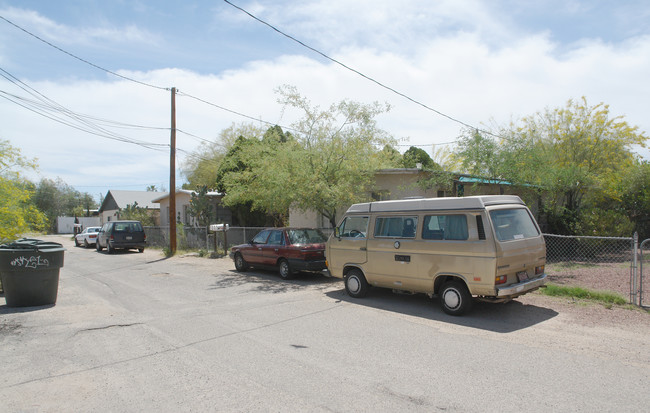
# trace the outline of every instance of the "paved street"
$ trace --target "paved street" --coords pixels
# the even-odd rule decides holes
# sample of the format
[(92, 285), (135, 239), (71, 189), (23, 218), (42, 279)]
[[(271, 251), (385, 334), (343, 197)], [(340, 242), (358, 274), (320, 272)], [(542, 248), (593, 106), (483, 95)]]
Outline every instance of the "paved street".
[(476, 304), (472, 313), (462, 318), (447, 316), (425, 295), (408, 296), (375, 289), (364, 299), (349, 299), (340, 280), (308, 274), (295, 280), (282, 281), (276, 273), (260, 271), (236, 273), (231, 260), (184, 257), (164, 258), (159, 251), (131, 252), (110, 255), (75, 247), (69, 237), (46, 237), (67, 246), (55, 307), (9, 308), (0, 297), (0, 356), (3, 362), (0, 386), (2, 412), (174, 411), (263, 411), (379, 411), (510, 412), (533, 411), (647, 411), (650, 407), (650, 329), (649, 323), (627, 328), (579, 323), (538, 296), (502, 305)]

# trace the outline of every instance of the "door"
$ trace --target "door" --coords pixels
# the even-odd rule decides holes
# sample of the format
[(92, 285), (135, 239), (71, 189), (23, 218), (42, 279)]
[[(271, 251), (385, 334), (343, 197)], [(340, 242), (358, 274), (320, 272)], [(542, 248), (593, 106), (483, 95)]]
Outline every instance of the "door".
[(282, 253), (281, 249), (285, 246), (284, 233), (282, 230), (272, 230), (265, 245), (262, 246), (263, 264), (271, 266), (276, 265), (278, 259)]
[(337, 229), (338, 237), (334, 236), (330, 238), (327, 258), (330, 271), (333, 275), (341, 278), (343, 275), (343, 270), (346, 265), (362, 266), (367, 260), (367, 241), (369, 216), (349, 216), (345, 218)]
[(272, 230), (263, 230), (254, 237), (250, 244), (247, 245), (240, 250), (243, 256), (246, 261), (252, 264), (263, 264), (264, 260), (263, 253), (263, 248), (266, 243), (269, 236)]

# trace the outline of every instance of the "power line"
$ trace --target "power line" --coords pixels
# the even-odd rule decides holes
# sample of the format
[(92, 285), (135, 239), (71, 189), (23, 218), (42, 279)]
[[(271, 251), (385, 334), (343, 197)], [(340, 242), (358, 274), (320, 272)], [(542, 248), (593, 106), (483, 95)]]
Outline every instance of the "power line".
[(16, 28), (35, 38), (40, 41), (61, 52), (68, 55), (73, 58), (105, 72), (113, 75), (120, 78), (143, 85), (149, 87), (161, 90), (171, 90), (168, 88), (162, 87), (151, 84), (144, 82), (122, 75), (100, 66), (93, 63), (67, 51), (59, 47), (31, 32), (21, 27), (4, 17), (0, 15), (0, 18)]
[[(114, 127), (141, 129), (169, 130), (169, 128), (144, 126), (112, 121), (87, 115), (83, 115), (70, 111), (52, 100), (42, 95), (34, 89), (29, 88), (35, 92), (59, 107), (59, 111), (64, 113), (91, 128), (102, 132), (95, 132), (73, 125), (55, 117), (47, 115), (35, 109), (36, 102), (30, 101), (31, 108), (23, 104), (16, 102), (16, 100), (26, 101), (25, 99), (2, 91), (3, 97), (40, 115), (80, 130), (110, 139), (136, 144), (144, 147), (153, 146), (170, 146), (138, 142), (118, 135), (104, 129), (97, 125), (86, 120), (80, 120), (80, 118), (90, 119)], [(446, 118), (470, 128), (480, 130), (472, 126), (436, 110), (394, 89), (389, 87), (374, 79), (354, 69), (285, 33), (227, 0), (225, 2), (275, 31), (309, 49), (329, 60), (375, 83), (380, 86)], [(53, 48), (69, 56), (95, 68), (125, 80), (160, 90), (170, 91), (172, 88), (162, 87), (141, 81), (122, 75), (100, 66), (76, 55), (44, 39), (0, 15), (0, 19)], [(302, 133), (300, 131), (291, 127), (280, 125), (233, 110), (190, 94), (177, 91), (178, 95), (187, 97), (241, 117), (272, 126), (279, 126), (286, 130)], [(207, 143), (213, 142), (187, 132), (177, 130), (181, 133)], [(450, 144), (456, 141), (446, 143), (417, 145), (399, 144), (395, 146), (432, 146)], [(25, 84), (9, 74), (15, 81), (3, 76), (15, 84), (17, 82)], [(496, 137), (489, 131), (481, 131)], [(0, 68), (1, 72), (8, 73)]]
[(286, 130), (301, 132), (289, 127), (276, 124), (278, 123), (271, 122), (258, 118), (244, 114), (208, 101), (203, 99), (180, 91), (176, 91), (178, 95), (187, 97), (228, 112), (257, 122), (263, 123), (267, 125), (274, 126), (279, 126)]
[(21, 81), (4, 69), (0, 68), (0, 76), (34, 97), (36, 101), (1, 90), (0, 91), (0, 96), (11, 102), (42, 116), (78, 130), (91, 134), (109, 139), (141, 146), (149, 149), (158, 150), (162, 147), (169, 146), (165, 144), (159, 144), (135, 140), (108, 130), (94, 123), (83, 116), (72, 111), (41, 93), (24, 82)]
[(375, 79), (349, 66), (310, 46), (296, 38), (284, 32), (267, 22), (257, 17), (246, 10), (234, 4), (228, 0), (223, 0), (224, 2), (246, 14), (255, 20), (265, 25), (274, 31), (287, 38), (314, 52), (328, 60), (339, 65), (348, 70), (374, 83), (379, 86), (412, 102), (424, 108), (450, 120), (472, 129), (475, 129), (495, 137), (497, 136), (488, 131), (482, 130), (433, 108)]

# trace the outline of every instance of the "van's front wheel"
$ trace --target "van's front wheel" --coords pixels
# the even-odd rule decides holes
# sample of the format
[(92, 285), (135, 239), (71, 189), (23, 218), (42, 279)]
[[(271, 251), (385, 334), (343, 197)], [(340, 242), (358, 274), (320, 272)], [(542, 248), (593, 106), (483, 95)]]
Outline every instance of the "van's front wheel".
[(440, 294), (440, 303), (444, 312), (450, 315), (457, 316), (461, 315), (470, 310), (472, 303), (472, 298), (466, 286), (462, 283), (458, 281), (449, 281), (443, 285)]
[(348, 294), (352, 297), (357, 298), (361, 298), (365, 297), (368, 291), (369, 287), (364, 275), (360, 270), (356, 269), (351, 269), (348, 273), (345, 279), (345, 287)]

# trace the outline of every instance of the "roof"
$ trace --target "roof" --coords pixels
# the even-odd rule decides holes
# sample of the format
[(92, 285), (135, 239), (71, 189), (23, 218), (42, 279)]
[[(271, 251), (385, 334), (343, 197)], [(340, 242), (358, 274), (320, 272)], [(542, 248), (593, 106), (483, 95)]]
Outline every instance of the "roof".
[(453, 210), (482, 209), (490, 205), (511, 204), (524, 205), (523, 201), (517, 196), (511, 195), (485, 195), (481, 196), (431, 198), (381, 201), (366, 203), (354, 204), (348, 209), (347, 213), (356, 212), (360, 213), (377, 212), (421, 211), (436, 210)]
[(120, 209), (125, 208), (129, 205), (134, 205), (137, 201), (137, 206), (142, 208), (159, 209), (159, 205), (153, 202), (153, 200), (163, 194), (168, 194), (165, 192), (141, 191), (115, 190), (109, 190), (100, 207), (99, 211), (109, 210), (117, 208)]
[[(165, 199), (169, 197), (169, 193), (164, 192), (166, 193), (159, 193), (162, 195), (151, 200), (155, 203), (159, 203), (164, 199)], [(180, 189), (175, 192), (177, 194), (183, 193), (187, 194), (191, 196), (193, 194), (198, 194), (196, 193), (198, 192), (190, 190)], [(205, 194), (210, 197), (222, 196), (224, 195), (223, 193), (210, 191)]]
[(475, 183), (496, 184), (507, 185), (511, 185), (513, 184), (509, 182), (504, 180), (483, 178), (470, 176), (460, 176), (458, 179), (459, 182), (464, 183)]

